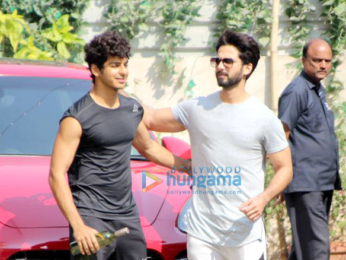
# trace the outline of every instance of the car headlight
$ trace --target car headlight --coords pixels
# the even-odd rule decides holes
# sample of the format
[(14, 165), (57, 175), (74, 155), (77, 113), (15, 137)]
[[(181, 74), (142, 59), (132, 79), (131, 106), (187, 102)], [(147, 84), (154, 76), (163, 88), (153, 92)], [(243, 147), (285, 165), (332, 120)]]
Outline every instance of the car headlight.
[(185, 233), (186, 233), (187, 228), (188, 218), (190, 213), (190, 209), (192, 197), (190, 197), (185, 204), (180, 213), (178, 217), (177, 226), (179, 230)]

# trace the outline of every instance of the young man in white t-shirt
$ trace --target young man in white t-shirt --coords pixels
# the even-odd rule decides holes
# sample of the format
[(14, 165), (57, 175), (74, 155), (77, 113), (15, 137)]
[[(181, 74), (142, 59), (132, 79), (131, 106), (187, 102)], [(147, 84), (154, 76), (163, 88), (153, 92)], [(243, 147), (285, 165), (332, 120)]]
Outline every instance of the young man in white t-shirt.
[[(191, 142), (193, 174), (200, 180), (205, 180), (205, 185), (193, 185), (193, 194), (187, 229), (188, 236), (187, 241), (189, 260), (216, 260), (220, 259), (253, 260), (265, 259), (265, 237), (262, 213), (269, 201), (282, 192), (292, 179), (292, 167), (290, 150), (281, 123), (269, 109), (256, 98), (245, 91), (245, 84), (257, 65), (260, 55), (258, 45), (254, 39), (247, 35), (226, 30), (219, 39), (216, 47), (217, 57), (211, 59), (211, 64), (215, 69), (218, 85), (223, 89), (205, 97), (201, 97), (183, 102), (174, 107), (156, 110), (145, 109), (145, 116), (144, 121), (148, 129), (161, 132), (176, 132), (188, 130)], [(268, 187), (264, 191), (264, 181), (265, 163), (267, 155), (274, 167), (275, 174)], [(210, 168), (218, 170), (212, 172)]]

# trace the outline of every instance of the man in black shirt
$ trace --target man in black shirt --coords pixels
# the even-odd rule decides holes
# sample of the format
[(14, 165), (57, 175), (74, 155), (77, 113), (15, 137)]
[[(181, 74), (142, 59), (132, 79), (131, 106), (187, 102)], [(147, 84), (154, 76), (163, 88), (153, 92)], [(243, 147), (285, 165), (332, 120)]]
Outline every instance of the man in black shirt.
[[(125, 260), (140, 260), (146, 258), (146, 244), (140, 224), (137, 208), (132, 195), (131, 185), (130, 153), (132, 145), (144, 156), (150, 160), (163, 166), (188, 169), (190, 163), (175, 156), (150, 138), (149, 134), (142, 121), (143, 113), (143, 107), (135, 100), (121, 95), (117, 91), (125, 87), (129, 71), (127, 66), (130, 53), (130, 46), (127, 40), (119, 36), (114, 32), (107, 32), (94, 38), (85, 48), (86, 61), (92, 74), (94, 85), (91, 91), (70, 107), (63, 115), (53, 150), (50, 175), (49, 179), (52, 190), (60, 208), (70, 224), (70, 239), (77, 241), (82, 254), (98, 253), (91, 259), (104, 260), (110, 259)], [(130, 234), (123, 239), (118, 240), (110, 246), (100, 249), (95, 236), (99, 231), (120, 229), (125, 226), (130, 227)], [(69, 186), (64, 178), (67, 171), (69, 176)]]
[(293, 260), (329, 260), (329, 236), (328, 225), (329, 213), (334, 189), (341, 189), (338, 171), (338, 142), (334, 130), (334, 116), (326, 101), (325, 95), (326, 91), (320, 82), (325, 78), (331, 69), (332, 55), (332, 50), (329, 44), (320, 38), (309, 41), (304, 47), (302, 60), (304, 68), (299, 77), (289, 84), (283, 92), (279, 100), (279, 117), (283, 124), (291, 149), (293, 165), (293, 180), (284, 192), (286, 204), (292, 227), (293, 241), (292, 251), (288, 259)]

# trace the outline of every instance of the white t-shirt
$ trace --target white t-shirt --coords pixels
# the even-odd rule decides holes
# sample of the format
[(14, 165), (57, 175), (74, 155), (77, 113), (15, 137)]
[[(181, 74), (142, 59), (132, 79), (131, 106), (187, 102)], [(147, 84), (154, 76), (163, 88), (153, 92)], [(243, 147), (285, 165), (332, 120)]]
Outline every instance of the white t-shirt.
[(238, 247), (262, 238), (263, 222), (262, 218), (254, 222), (249, 220), (238, 208), (245, 201), (263, 192), (264, 188), (264, 178), (266, 154), (279, 152), (288, 146), (281, 122), (275, 116), (272, 111), (256, 98), (252, 96), (242, 103), (236, 104), (223, 103), (220, 98), (220, 90), (206, 97), (201, 97), (183, 102), (172, 108), (173, 116), (184, 125), (189, 133), (192, 151), (192, 163), (194, 180), (192, 201), (188, 219), (187, 232), (191, 235), (210, 243), (225, 246)]

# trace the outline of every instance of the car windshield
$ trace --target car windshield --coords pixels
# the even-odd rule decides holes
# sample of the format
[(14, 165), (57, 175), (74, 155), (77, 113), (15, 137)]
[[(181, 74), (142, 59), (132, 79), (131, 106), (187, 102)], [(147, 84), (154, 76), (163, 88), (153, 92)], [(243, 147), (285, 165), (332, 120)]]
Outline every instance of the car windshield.
[[(0, 155), (50, 155), (58, 129), (60, 120), (64, 112), (76, 101), (88, 92), (91, 88), (91, 81), (80, 79), (58, 78), (24, 77), (0, 77)], [(136, 159), (140, 160), (144, 159), (133, 146), (131, 152), (132, 159)]]

